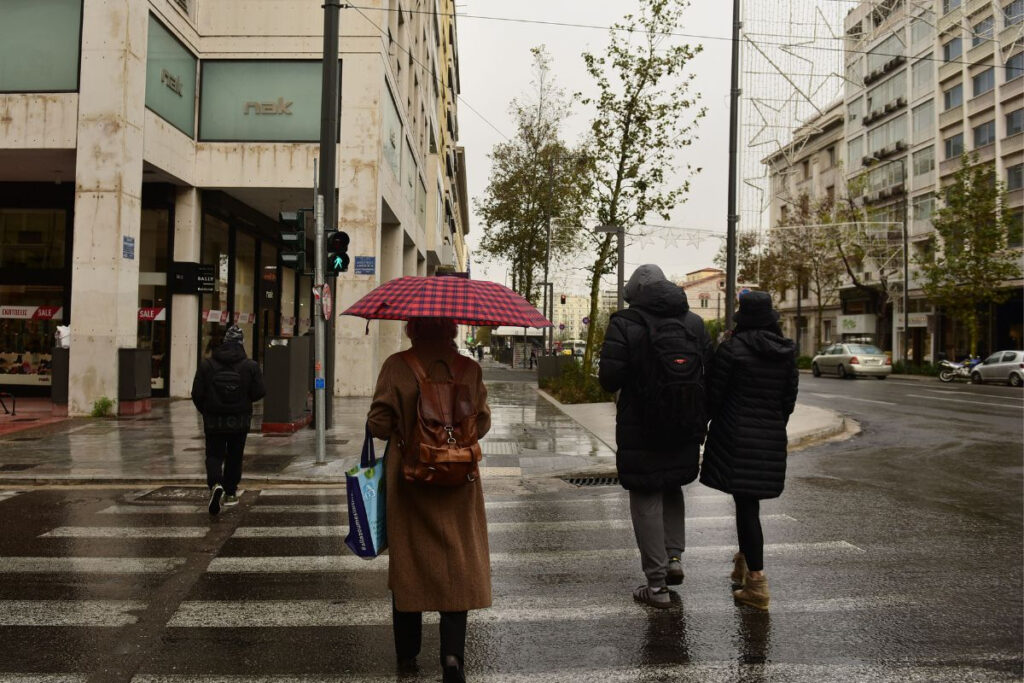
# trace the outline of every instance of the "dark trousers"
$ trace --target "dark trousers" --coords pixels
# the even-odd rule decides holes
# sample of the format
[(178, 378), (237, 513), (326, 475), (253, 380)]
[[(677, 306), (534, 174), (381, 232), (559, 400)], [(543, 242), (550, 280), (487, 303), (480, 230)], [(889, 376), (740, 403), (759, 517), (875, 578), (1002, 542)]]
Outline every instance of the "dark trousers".
[(736, 521), (738, 540), (740, 551), (744, 554), (749, 571), (762, 571), (764, 567), (763, 558), (763, 549), (764, 541), (759, 516), (759, 499), (734, 496), (736, 511)]
[(247, 433), (243, 432), (232, 434), (206, 434), (206, 462), (207, 484), (210, 489), (219, 484), (223, 487), (226, 495), (233, 495), (237, 492), (237, 488), (242, 474), (242, 462)]
[[(393, 620), (393, 627), (396, 655), (399, 660), (410, 660), (420, 653), (422, 633), (422, 612), (400, 612), (395, 607), (394, 599), (392, 596)], [(456, 657), (461, 664), (464, 660), (464, 655), (467, 624), (467, 611), (460, 612), (440, 612), (440, 660), (443, 667), (445, 656), (452, 655)]]

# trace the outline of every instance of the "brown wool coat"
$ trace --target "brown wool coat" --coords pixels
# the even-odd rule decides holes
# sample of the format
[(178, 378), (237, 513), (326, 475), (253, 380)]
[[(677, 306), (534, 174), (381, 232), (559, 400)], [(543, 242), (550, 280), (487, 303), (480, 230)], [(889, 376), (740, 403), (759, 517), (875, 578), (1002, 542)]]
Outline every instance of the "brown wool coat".
[[(459, 611), (489, 607), (491, 603), (490, 561), (483, 492), (480, 480), (451, 488), (406, 482), (402, 476), (398, 446), (399, 434), (412, 434), (417, 414), (418, 386), (413, 372), (397, 354), (384, 361), (368, 416), (371, 433), (378, 439), (392, 439), (386, 454), (387, 525), (389, 564), (389, 587), (394, 595), (396, 608), (402, 612)], [(472, 365), (463, 380), (469, 387), (478, 411), (478, 436), (483, 437), (490, 428), (490, 411), (479, 365), (464, 357)], [(430, 364), (439, 358), (457, 354), (451, 346), (413, 344), (423, 366), (437, 380), (444, 375), (443, 366)]]

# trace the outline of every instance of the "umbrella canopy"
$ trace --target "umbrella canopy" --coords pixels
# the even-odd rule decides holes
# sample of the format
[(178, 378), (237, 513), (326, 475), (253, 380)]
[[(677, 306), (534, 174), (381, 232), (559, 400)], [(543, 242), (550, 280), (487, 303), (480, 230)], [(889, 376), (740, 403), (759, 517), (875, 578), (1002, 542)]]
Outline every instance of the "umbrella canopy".
[(494, 282), (447, 276), (406, 276), (389, 281), (375, 288), (347, 309), (342, 314), (372, 319), (399, 320), (424, 317), (449, 318), (460, 324), (475, 325), (511, 325), (533, 327), (548, 327), (553, 325), (521, 296), (504, 286)]

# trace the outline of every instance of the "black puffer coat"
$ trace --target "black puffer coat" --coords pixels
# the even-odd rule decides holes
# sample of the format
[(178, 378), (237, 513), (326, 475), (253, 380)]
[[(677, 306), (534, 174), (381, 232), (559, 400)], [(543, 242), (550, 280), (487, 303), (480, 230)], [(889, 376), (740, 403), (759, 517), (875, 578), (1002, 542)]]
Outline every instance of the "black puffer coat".
[(219, 412), (211, 408), (215, 401), (213, 379), (217, 370), (210, 359), (204, 359), (200, 364), (194, 378), (191, 397), (196, 408), (202, 413), (204, 420), (204, 433), (209, 434), (245, 433), (249, 431), (253, 409), (252, 403), (263, 398), (266, 393), (262, 372), (258, 364), (247, 357), (244, 347), (236, 343), (223, 343), (212, 352), (212, 359), (222, 367), (236, 367), (241, 380), (241, 392), (245, 398), (244, 403), (235, 411), (228, 413)]
[(737, 496), (761, 499), (778, 497), (784, 488), (787, 454), (787, 424), (796, 402), (798, 380), (794, 342), (766, 329), (751, 329), (738, 332), (718, 347), (710, 381), (711, 419), (700, 478), (705, 485)]
[[(647, 348), (647, 330), (645, 325), (617, 313), (612, 315), (600, 356), (599, 382), (609, 392), (621, 391), (617, 399), (616, 433), (617, 450), (616, 462), (621, 485), (628, 490), (655, 491), (681, 486), (696, 479), (699, 466), (699, 438), (690, 443), (680, 443), (671, 450), (656, 450), (644, 428), (641, 413), (642, 405), (643, 356)], [(706, 373), (713, 359), (712, 345), (700, 317), (689, 311), (685, 292), (672, 282), (662, 280), (648, 285), (631, 301), (630, 308), (639, 309), (650, 315), (663, 318), (675, 316), (683, 319), (683, 324), (698, 337)]]

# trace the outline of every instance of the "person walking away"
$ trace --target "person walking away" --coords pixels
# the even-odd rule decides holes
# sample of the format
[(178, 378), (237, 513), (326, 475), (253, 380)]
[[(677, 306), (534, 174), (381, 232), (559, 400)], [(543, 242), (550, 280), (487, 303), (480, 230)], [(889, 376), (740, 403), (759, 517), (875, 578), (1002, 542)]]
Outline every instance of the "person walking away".
[(537, 355), (536, 348), (531, 345), (531, 349), (529, 359), (529, 369), (533, 369), (537, 359)]
[(242, 474), (243, 452), (252, 417), (253, 403), (263, 398), (266, 393), (262, 372), (258, 364), (247, 357), (243, 344), (243, 331), (237, 326), (232, 326), (227, 331), (221, 344), (212, 350), (211, 356), (200, 363), (194, 378), (191, 395), (195, 407), (202, 413), (205, 433), (207, 484), (210, 490), (209, 512), (214, 515), (219, 514), (222, 504), (231, 505), (238, 502), (238, 487)]
[(479, 362), (482, 362), (484, 355), (484, 348), (482, 344), (478, 345), (476, 350), (477, 352), (477, 358)]
[(739, 551), (734, 557), (732, 580), (736, 602), (764, 610), (769, 608), (770, 595), (763, 562), (763, 535), (759, 515), (760, 500), (777, 498), (783, 491), (787, 458), (787, 424), (795, 405), (798, 387), (798, 372), (795, 361), (796, 347), (793, 341), (784, 337), (778, 324), (779, 314), (772, 309), (771, 297), (766, 292), (751, 292), (741, 297), (732, 335), (718, 347), (709, 385), (711, 419), (700, 479), (706, 485), (734, 496)]
[[(428, 481), (432, 471), (417, 459), (430, 445), (417, 439), (425, 436), (426, 414), (439, 407), (442, 413), (451, 410), (442, 441), (455, 440), (454, 447), (474, 449), (479, 460), (479, 446), (475, 441), (489, 431), (491, 417), (479, 364), (459, 354), (453, 342), (458, 327), (451, 319), (421, 318), (409, 321), (405, 330), (412, 343), (412, 349), (392, 355), (382, 365), (367, 420), (373, 437), (390, 440), (385, 456), (386, 518), (389, 554), (388, 585), (392, 593), (393, 635), (400, 669), (412, 669), (421, 646), (422, 611), (440, 612), (440, 658), (445, 682), (463, 682), (467, 611), (491, 606), (490, 561), (483, 493), (475, 460), (468, 475), (447, 486)], [(449, 379), (456, 399), (453, 406), (437, 406), (433, 398)], [(420, 384), (430, 385), (421, 398)]]
[(634, 600), (660, 609), (672, 606), (668, 585), (681, 585), (684, 575), (681, 559), (685, 546), (685, 530), (683, 485), (695, 480), (698, 473), (699, 449), (706, 432), (706, 396), (705, 377), (713, 358), (712, 345), (701, 318), (690, 311), (684, 290), (666, 279), (659, 266), (641, 265), (630, 278), (623, 295), (630, 308), (612, 314), (600, 356), (599, 383), (607, 392), (619, 392), (616, 403), (616, 464), (621, 485), (628, 490), (632, 522), (647, 583), (633, 591)]

